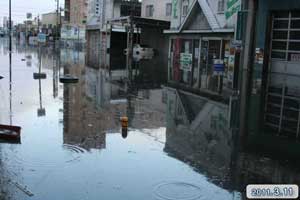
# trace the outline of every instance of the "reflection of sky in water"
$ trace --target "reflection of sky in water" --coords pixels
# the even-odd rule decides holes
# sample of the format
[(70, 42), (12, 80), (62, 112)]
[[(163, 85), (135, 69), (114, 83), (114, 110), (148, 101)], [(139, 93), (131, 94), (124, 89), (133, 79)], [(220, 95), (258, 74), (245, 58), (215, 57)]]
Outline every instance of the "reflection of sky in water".
[[(42, 81), (42, 95), (43, 105), (47, 114), (41, 118), (36, 115), (40, 105), (38, 81), (33, 79), (33, 73), (38, 71), (38, 65), (36, 53), (29, 49), (25, 52), (24, 48), (21, 54), (13, 54), (13, 90), (12, 94), (13, 120), (14, 124), (22, 126), (22, 145), (0, 144), (1, 158), (4, 162), (5, 176), (29, 189), (35, 195), (29, 199), (41, 199), (45, 200), (62, 199), (82, 200), (87, 199), (129, 199), (133, 200), (148, 199), (157, 199), (154, 190), (160, 184), (166, 182), (185, 182), (193, 184), (201, 189), (201, 196), (197, 199), (233, 199), (233, 194), (209, 182), (205, 176), (197, 173), (194, 169), (182, 162), (170, 157), (164, 152), (166, 127), (135, 129), (130, 130), (128, 137), (125, 141), (119, 133), (110, 132), (104, 138), (106, 146), (101, 149), (94, 149), (86, 150), (78, 146), (63, 144), (66, 139), (71, 139), (72, 134), (64, 139), (64, 123), (59, 123), (65, 116), (60, 110), (64, 108), (63, 101), (63, 86), (58, 86), (58, 96), (54, 99), (53, 90), (53, 73), (51, 65), (57, 63), (52, 61), (43, 63), (42, 71), (47, 74), (47, 79)], [(1, 102), (0, 123), (9, 123), (8, 63), (8, 56), (1, 54), (0, 74), (6, 78), (0, 81)], [(13, 199), (25, 199), (29, 198), (20, 190), (13, 185), (9, 184)], [(27, 67), (25, 62), (21, 61), (27, 54), (32, 54), (32, 67)], [(160, 188), (160, 192), (164, 192), (170, 197), (170, 191), (179, 186), (174, 184), (172, 189)], [(182, 195), (191, 190), (195, 189), (181, 187)], [(83, 103), (87, 103), (87, 107), (93, 102), (82, 99)], [(81, 118), (75, 116), (74, 120), (80, 122)], [(82, 132), (81, 137), (91, 134)], [(86, 111), (79, 111), (80, 115)], [(87, 117), (87, 121), (92, 120)]]

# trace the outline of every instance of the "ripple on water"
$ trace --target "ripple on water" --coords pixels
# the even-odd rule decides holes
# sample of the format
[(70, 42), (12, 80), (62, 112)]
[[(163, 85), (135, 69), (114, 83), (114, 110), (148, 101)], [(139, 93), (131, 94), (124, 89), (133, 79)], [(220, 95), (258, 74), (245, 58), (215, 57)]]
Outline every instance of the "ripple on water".
[[(84, 149), (74, 145), (64, 144), (62, 149), (65, 150), (60, 153), (63, 155), (61, 159), (55, 157), (51, 159), (45, 155), (30, 155), (26, 154), (26, 155), (22, 154), (22, 152), (17, 153), (13, 151), (8, 151), (5, 153), (5, 157), (13, 164), (19, 166), (26, 166), (32, 169), (49, 169), (56, 168), (64, 166), (68, 166), (70, 164), (80, 160), (81, 154), (85, 153), (87, 151)], [(66, 154), (66, 151), (71, 152), (68, 154)]]
[(201, 198), (202, 194), (201, 193), (201, 188), (198, 186), (190, 183), (180, 182), (165, 182), (157, 185), (154, 189), (154, 194), (157, 199), (168, 200), (195, 200)]

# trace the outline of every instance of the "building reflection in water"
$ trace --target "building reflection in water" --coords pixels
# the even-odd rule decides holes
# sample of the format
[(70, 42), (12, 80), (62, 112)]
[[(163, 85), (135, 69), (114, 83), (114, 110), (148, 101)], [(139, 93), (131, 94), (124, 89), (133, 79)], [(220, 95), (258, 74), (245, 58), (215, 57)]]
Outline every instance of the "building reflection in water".
[(264, 184), (268, 183), (280, 184), (285, 183), (296, 184), (300, 182), (300, 171), (289, 163), (282, 161), (275, 161), (261, 155), (257, 155), (252, 153), (238, 152), (237, 145), (234, 132), (230, 129), (229, 122), (228, 108), (222, 105), (188, 93), (180, 92), (172, 88), (166, 88), (167, 98), (167, 126), (165, 151), (171, 156), (186, 163), (194, 168), (198, 172), (206, 175), (210, 181), (221, 187), (230, 191), (237, 190), (244, 193), (245, 188), (249, 184)]
[(66, 74), (70, 74), (79, 78), (79, 82), (75, 84), (64, 84), (64, 106), (63, 110), (64, 120), (64, 144), (76, 145), (88, 150), (93, 149), (101, 149), (106, 147), (106, 134), (111, 133), (121, 133), (121, 128), (120, 117), (124, 116), (128, 116), (129, 120), (129, 129), (149, 129), (165, 127), (165, 106), (162, 102), (162, 89), (142, 90), (135, 89), (129, 92), (126, 83), (116, 80), (112, 80), (111, 74), (108, 70), (85, 66), (84, 58), (84, 53), (64, 50), (61, 54), (61, 59), (62, 73)]

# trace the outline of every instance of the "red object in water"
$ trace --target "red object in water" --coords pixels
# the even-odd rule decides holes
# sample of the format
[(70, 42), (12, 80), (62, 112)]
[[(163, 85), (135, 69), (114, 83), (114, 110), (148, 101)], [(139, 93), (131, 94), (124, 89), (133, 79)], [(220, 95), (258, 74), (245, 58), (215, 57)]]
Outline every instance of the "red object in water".
[(15, 126), (4, 125), (0, 125), (0, 140), (6, 140), (11, 141), (20, 142), (21, 134), (21, 127)]

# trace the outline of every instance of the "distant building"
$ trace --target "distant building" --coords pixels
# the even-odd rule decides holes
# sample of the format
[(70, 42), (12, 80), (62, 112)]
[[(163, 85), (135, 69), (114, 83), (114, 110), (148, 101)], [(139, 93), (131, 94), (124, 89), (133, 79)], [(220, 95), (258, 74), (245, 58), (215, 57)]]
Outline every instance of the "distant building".
[[(8, 17), (3, 17), (3, 30), (4, 34), (8, 34), (9, 28), (9, 21)], [(12, 29), (14, 25), (13, 21), (11, 21), (12, 25), (11, 23), (12, 27)]]
[(103, 1), (101, 0), (89, 0), (88, 6), (88, 10), (87, 23), (88, 25), (97, 24), (99, 21), (100, 23), (102, 11), (99, 9), (101, 9), (103, 5)]
[(71, 0), (65, 0), (65, 4), (64, 7), (65, 5), (64, 10), (64, 23), (69, 23), (70, 21), (70, 12)]
[(73, 25), (82, 25), (86, 24), (87, 20), (88, 6), (88, 0), (70, 0), (70, 18), (69, 23)]
[(3, 27), (5, 30), (8, 26), (8, 19), (9, 18), (5, 17), (3, 19)]
[(48, 28), (52, 28), (57, 26), (57, 24), (60, 24), (60, 20), (58, 16), (57, 18), (57, 13), (55, 12), (52, 12), (48, 13), (42, 14), (42, 17), (41, 22), (42, 26)]
[[(170, 28), (170, 22), (166, 18), (166, 13), (161, 13), (161, 17), (158, 15), (154, 18), (142, 16), (142, 8), (144, 2), (137, 1), (116, 0), (112, 1), (108, 0), (103, 0), (99, 2), (99, 13), (97, 8), (90, 13), (92, 16), (87, 18), (91, 19), (87, 24), (87, 65), (99, 68), (98, 67), (109, 69), (113, 80), (122, 79), (131, 79), (133, 73), (138, 73), (136, 69), (138, 65), (143, 66), (145, 74), (140, 76), (151, 77), (149, 81), (163, 80), (167, 73), (167, 64), (168, 42), (165, 35), (163, 34), (163, 30)], [(138, 60), (134, 60), (134, 56), (125, 53), (130, 46), (134, 46), (135, 50), (135, 55), (141, 55), (139, 49), (145, 52), (148, 50), (155, 52), (151, 58), (146, 58), (144, 57)], [(91, 0), (92, 4), (90, 5), (92, 9), (98, 3), (93, 0)], [(151, 75), (152, 70), (158, 72), (154, 77), (152, 73)], [(133, 24), (132, 29), (130, 29), (130, 24)], [(144, 82), (145, 78), (139, 78)]]
[(146, 18), (148, 18), (160, 20), (171, 21), (172, 7), (172, 0), (159, 0), (161, 1), (153, 0), (143, 0), (142, 3), (142, 12), (141, 17)]
[(64, 23), (62, 24), (61, 31), (61, 41), (64, 46), (73, 48), (75, 46), (74, 45), (82, 47), (84, 45), (85, 41), (85, 33), (86, 29), (85, 27), (87, 22), (88, 8), (88, 0), (65, 0), (65, 14)]

